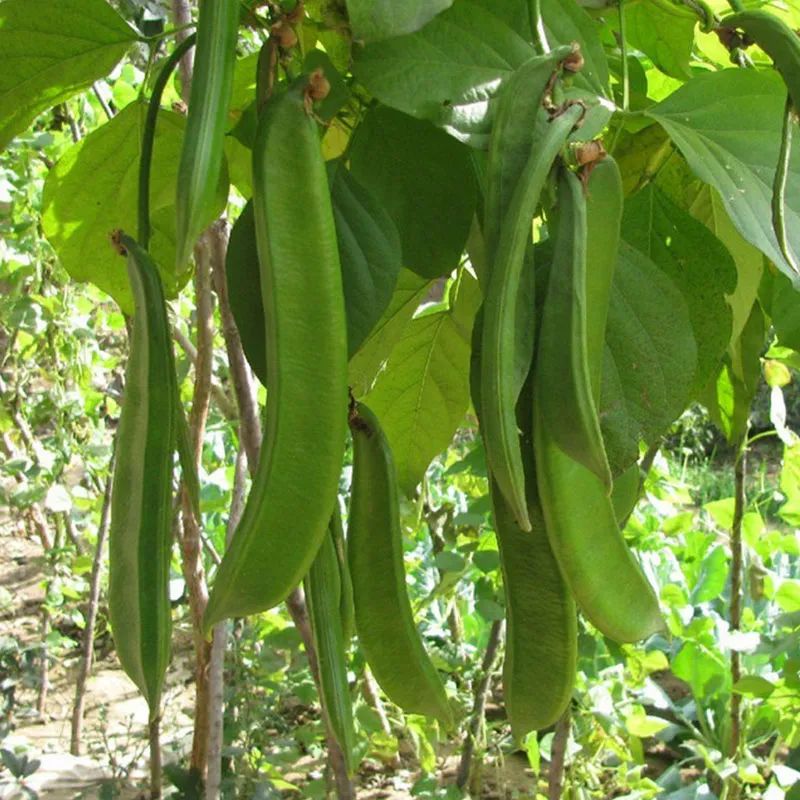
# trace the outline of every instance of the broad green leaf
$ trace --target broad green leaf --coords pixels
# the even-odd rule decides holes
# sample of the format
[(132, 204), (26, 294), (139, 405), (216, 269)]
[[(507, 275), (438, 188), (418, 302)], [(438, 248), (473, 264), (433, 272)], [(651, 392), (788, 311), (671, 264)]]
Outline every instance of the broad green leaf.
[(431, 284), (424, 279), (406, 269), (402, 269), (398, 277), (397, 284), (388, 307), (361, 348), (350, 361), (349, 370), (349, 383), (357, 397), (364, 396), (370, 389), (379, 372), (428, 292)]
[(489, 573), (497, 570), (500, 566), (499, 551), (492, 549), (478, 550), (473, 555), (473, 563), (484, 573)]
[(752, 697), (767, 698), (776, 688), (775, 684), (764, 678), (756, 675), (747, 675), (738, 680), (732, 687), (734, 692)]
[(769, 309), (769, 314), (780, 345), (800, 352), (800, 296), (788, 278), (781, 274), (772, 276)]
[(491, 622), (502, 620), (506, 617), (505, 608), (493, 600), (488, 598), (480, 598), (475, 605), (475, 609), (480, 616), (485, 620)]
[(398, 229), (402, 246), (403, 265), (426, 278), (434, 278), (449, 274), (459, 265), (477, 203), (477, 189), (468, 149), (430, 124), (385, 107), (377, 107), (369, 112), (359, 126), (350, 154), (352, 174), (388, 212)]
[[(126, 313), (132, 313), (133, 307), (125, 263), (109, 242), (110, 232), (120, 228), (131, 233), (136, 232), (139, 156), (146, 106), (134, 102), (108, 122), (71, 147), (48, 174), (43, 193), (43, 229), (65, 268), (75, 280), (92, 282), (112, 296)], [(162, 110), (157, 123), (151, 183), (152, 235), (150, 252), (160, 268), (168, 297), (176, 293), (179, 281), (171, 267), (174, 262), (174, 216), (175, 188), (185, 120), (178, 114)], [(225, 200), (221, 197), (215, 214), (221, 213)]]
[(408, 324), (391, 354), (386, 368), (364, 400), (381, 420), (395, 458), (400, 489), (410, 495), (422, 478), (431, 460), (449, 445), (469, 406), (469, 388), (468, 383), (471, 331), (480, 296), (476, 281), (466, 273), (462, 273), (456, 298), (451, 308), (418, 317)]
[(689, 67), (694, 41), (694, 32), (698, 17), (687, 7), (676, 4), (658, 4), (638, 1), (625, 4), (626, 37), (630, 45), (646, 54), (658, 69), (672, 77), (685, 80), (691, 76)]
[(708, 410), (712, 419), (731, 443), (738, 441), (746, 432), (750, 411), (761, 377), (760, 355), (763, 349), (765, 337), (765, 320), (760, 305), (756, 302), (739, 339), (729, 349), (716, 381), (712, 381), (699, 398)]
[(600, 407), (601, 425), (613, 473), (618, 475), (638, 459), (640, 438), (649, 443), (654, 442), (682, 412), (688, 403), (697, 360), (697, 348), (693, 335), (688, 307), (679, 289), (649, 258), (622, 241), (610, 301)]
[(787, 613), (791, 613), (800, 611), (800, 580), (793, 580), (787, 579), (782, 582), (775, 595), (775, 600), (783, 611)]
[(390, 303), (401, 267), (401, 245), (397, 228), (383, 206), (342, 166), (337, 166), (332, 176), (331, 190), (337, 237), (342, 267), (342, 277), (347, 309), (348, 352), (351, 358), (363, 344)]
[[(391, 301), (400, 269), (400, 244), (396, 228), (384, 209), (355, 179), (344, 167), (333, 163), (329, 172), (332, 201), (342, 273), (343, 288), (347, 314), (348, 351), (352, 358), (370, 334)], [(248, 361), (262, 384), (266, 383), (266, 361), (265, 328), (254, 216), (251, 201), (243, 209), (232, 230), (227, 254), (226, 267), (230, 304)]]
[(661, 166), (673, 151), (673, 145), (665, 131), (659, 125), (653, 124), (635, 132), (622, 131), (618, 145), (614, 151), (614, 156), (618, 163), (622, 174), (624, 191), (626, 196), (634, 193), (647, 184), (658, 173)]
[(783, 460), (780, 476), (780, 489), (786, 500), (778, 512), (782, 519), (790, 525), (800, 528), (800, 443), (784, 447)]
[(707, 688), (712, 683), (729, 684), (730, 678), (727, 661), (720, 655), (712, 652), (698, 643), (686, 641), (672, 661), (672, 670), (677, 677), (689, 683), (696, 698), (703, 700), (708, 697)]
[(670, 726), (671, 723), (667, 720), (662, 718), (641, 713), (632, 715), (625, 719), (625, 726), (627, 730), (631, 735), (643, 738), (651, 737)]
[(347, 0), (347, 9), (354, 38), (365, 42), (385, 39), (415, 32), (429, 22), (432, 18), (452, 5), (453, 0), (404, 0), (399, 3), (395, 0)]
[(709, 186), (703, 184), (696, 194), (689, 208), (690, 213), (708, 227), (720, 240), (733, 258), (736, 266), (738, 277), (735, 290), (727, 297), (732, 310), (731, 343), (735, 342), (741, 334), (746, 324), (757, 296), (764, 267), (764, 259), (761, 253), (743, 238), (734, 225), (721, 200), (719, 193)]
[[(771, 222), (772, 185), (777, 164), (786, 91), (779, 75), (771, 71), (729, 69), (697, 76), (646, 113), (661, 124), (681, 151), (695, 174), (718, 191), (729, 215), (743, 237), (762, 252), (789, 276), (793, 277), (792, 269), (780, 252)], [(800, 152), (795, 149), (791, 164), (787, 191), (786, 218), (792, 248), (800, 253)]]
[(356, 76), (373, 95), (386, 105), (443, 127), (455, 137), (485, 147), (489, 128), (489, 103), (503, 79), (533, 55), (531, 44), (473, 0), (460, 0), (416, 33), (365, 46), (356, 50), (353, 68)]
[(698, 579), (693, 589), (690, 600), (693, 604), (697, 604), (710, 601), (720, 596), (725, 587), (728, 575), (728, 563), (726, 553), (722, 547), (716, 547), (704, 558), (700, 566), (700, 571)]
[(13, 137), (26, 129), (39, 113), (63, 101), (109, 73), (125, 54), (137, 37), (135, 32), (105, 0), (6, 0), (0, 4), (0, 150), (4, 149)]
[(442, 551), (435, 556), (434, 561), (437, 568), (443, 571), (448, 572), (459, 573), (463, 571), (466, 565), (464, 558), (458, 553), (451, 551)]
[[(551, 47), (578, 42), (585, 61), (583, 68), (575, 80), (578, 85), (602, 96), (608, 94), (609, 71), (604, 48), (599, 36), (600, 27), (575, 0), (541, 0), (541, 10), (548, 41)], [(530, 22), (530, 0), (474, 0), (482, 7), (496, 16), (528, 42), (533, 42), (533, 37)]]
[(733, 292), (736, 286), (736, 267), (728, 251), (709, 229), (673, 203), (661, 190), (652, 184), (626, 201), (622, 226), (623, 236), (629, 244), (650, 258), (673, 282), (682, 293), (688, 307), (697, 347), (697, 367), (692, 382), (691, 394), (696, 395), (718, 371), (721, 360), (729, 344), (732, 314), (724, 296)]
[[(726, 297), (732, 311), (732, 319), (730, 343), (734, 344), (739, 338), (750, 316), (753, 305), (759, 294), (765, 260), (763, 255), (743, 238), (731, 220), (717, 191), (696, 177), (685, 160), (679, 154), (669, 160), (658, 176), (658, 186), (668, 194), (671, 200), (706, 226), (720, 240), (734, 260), (737, 271), (736, 289)], [(667, 136), (660, 126), (655, 126), (662, 136)]]

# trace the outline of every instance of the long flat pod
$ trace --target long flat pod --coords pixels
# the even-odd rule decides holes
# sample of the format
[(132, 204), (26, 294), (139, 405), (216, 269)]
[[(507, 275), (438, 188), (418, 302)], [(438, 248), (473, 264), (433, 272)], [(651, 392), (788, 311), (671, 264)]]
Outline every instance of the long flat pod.
[(587, 183), (586, 200), (586, 302), (586, 317), (587, 361), (592, 394), (595, 404), (599, 404), (606, 330), (611, 289), (617, 262), (624, 200), (623, 184), (619, 168), (615, 160), (608, 154), (599, 162), (592, 166)]
[(341, 596), (341, 587), (340, 569), (332, 529), (325, 536), (306, 579), (306, 592), (314, 638), (316, 645), (322, 692), (322, 702), (333, 732), (345, 755), (348, 772), (352, 774), (356, 768), (355, 744), (356, 740), (352, 712), (352, 702), (348, 685), (345, 646), (340, 608)]
[(361, 646), (378, 683), (389, 698), (407, 712), (424, 714), (435, 717), (450, 727), (452, 716), (442, 682), (425, 649), (415, 625), (406, 587), (400, 524), (397, 479), (391, 450), (375, 415), (365, 405), (357, 404), (351, 418), (353, 441), (353, 471), (347, 547), (354, 598), (356, 629)]
[(188, 261), (195, 242), (208, 218), (209, 209), (213, 208), (223, 161), (223, 146), (228, 108), (231, 96), (240, 10), (239, 3), (232, 0), (200, 0), (197, 28), (197, 40), (187, 122), (179, 169), (176, 204), (177, 220), (176, 258), (179, 272)]
[(346, 552), (346, 545), (339, 506), (337, 502), (331, 519), (330, 528), (339, 567), (340, 583), (340, 601), (339, 606), (342, 632), (345, 648), (348, 647), (353, 636), (355, 623), (354, 618), (354, 607), (352, 583), (350, 575)]
[(563, 452), (554, 440), (534, 403), (534, 446), (537, 481), (547, 534), (563, 575), (584, 614), (603, 634), (618, 642), (635, 642), (664, 629), (656, 597), (619, 530), (613, 506), (603, 484), (592, 472)]
[(544, 97), (562, 61), (573, 52), (573, 46), (563, 46), (546, 55), (534, 56), (517, 69), (503, 84), (498, 98), (490, 135), (486, 174), (486, 195), (484, 209), (484, 237), (490, 260), (496, 249), (500, 233), (519, 180), (531, 155), (537, 120), (541, 113)]
[(514, 737), (518, 742), (527, 732), (544, 728), (556, 722), (570, 702), (575, 677), (577, 654), (577, 614), (573, 598), (561, 574), (546, 534), (542, 513), (537, 501), (528, 505), (533, 531), (521, 531), (497, 487), (493, 485), (491, 494), (506, 597), (506, 640), (503, 679), (505, 704)]
[(135, 306), (123, 402), (116, 442), (116, 465), (113, 478), (109, 554), (109, 611), (118, 657), (125, 671), (144, 695), (152, 712), (158, 708), (163, 680), (170, 654), (171, 617), (168, 590), (172, 540), (171, 532), (173, 456), (176, 440), (176, 395), (171, 341), (162, 284), (156, 267), (148, 255), (128, 235), (120, 234), (117, 243), (127, 251), (127, 265)]
[[(483, 228), (487, 256), (485, 273), (481, 277), (485, 286), (490, 277), (500, 232), (521, 176), (530, 157), (544, 100), (559, 71), (562, 61), (575, 51), (571, 44), (544, 55), (534, 56), (517, 69), (504, 83), (497, 101), (491, 130), (487, 160)], [(529, 372), (533, 357), (535, 325), (532, 318), (535, 306), (535, 279), (532, 264), (533, 242), (529, 241), (526, 250), (526, 258), (517, 294), (515, 363), (512, 394), (517, 397)]]
[(526, 507), (524, 474), (515, 413), (519, 384), (515, 377), (517, 371), (517, 302), (527, 246), (531, 240), (531, 224), (547, 177), (555, 160), (581, 116), (582, 110), (578, 105), (569, 107), (543, 126), (543, 134), (534, 142), (529, 159), (520, 178), (501, 232), (483, 307), (483, 324), (481, 372), (482, 420), (487, 456), (496, 481), (523, 530), (532, 529)]
[(539, 414), (553, 439), (567, 454), (597, 475), (610, 493), (612, 480), (601, 431), (590, 371), (587, 317), (589, 301), (587, 294), (587, 226), (586, 203), (581, 182), (571, 171), (564, 169), (559, 173), (557, 197), (558, 204), (554, 228), (555, 244), (546, 297), (543, 307), (536, 361), (535, 391)]
[(342, 279), (328, 184), (316, 124), (307, 110), (305, 99), (306, 80), (301, 79), (269, 102), (258, 124), (253, 153), (253, 200), (267, 344), (267, 414), (261, 457), (243, 515), (214, 581), (204, 622), (207, 629), (225, 617), (246, 615), (268, 609), (284, 599), (307, 572), (325, 534), (336, 498), (345, 442), (347, 419), (347, 344)]

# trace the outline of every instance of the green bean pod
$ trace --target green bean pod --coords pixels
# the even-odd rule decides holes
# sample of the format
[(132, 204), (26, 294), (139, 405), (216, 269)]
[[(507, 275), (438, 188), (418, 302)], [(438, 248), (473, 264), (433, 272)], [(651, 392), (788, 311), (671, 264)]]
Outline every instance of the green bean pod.
[[(606, 482), (593, 470), (565, 450), (564, 440), (581, 447), (580, 435), (572, 431), (561, 431), (577, 401), (567, 396), (579, 380), (573, 375), (564, 376), (561, 363), (552, 354), (553, 343), (572, 352), (560, 359), (568, 361), (569, 369), (578, 369), (584, 405), (593, 402), (585, 359), (576, 358), (572, 353), (586, 348), (580, 341), (580, 327), (578, 323), (578, 342), (570, 340), (577, 335), (572, 319), (580, 312), (558, 307), (571, 305), (576, 295), (585, 297), (585, 288), (571, 287), (574, 276), (584, 269), (580, 262), (585, 260), (585, 200), (580, 182), (571, 172), (563, 170), (559, 178), (558, 191), (559, 213), (555, 231), (555, 252), (544, 310), (535, 366), (533, 412), (533, 432), (537, 482), (548, 538), (563, 575), (584, 614), (604, 634), (617, 642), (635, 642), (663, 629), (658, 601), (621, 534)], [(573, 425), (582, 425), (583, 408), (577, 405)], [(562, 416), (554, 416), (552, 402), (557, 397)]]
[[(554, 253), (542, 315), (537, 355), (535, 389), (539, 414), (554, 440), (563, 451), (595, 474), (611, 493), (612, 480), (600, 426), (590, 372), (588, 327), (587, 256), (587, 223), (586, 204), (580, 180), (569, 170), (561, 170), (558, 182), (558, 213), (553, 225), (555, 240)], [(608, 305), (608, 293), (615, 260), (603, 256), (592, 264), (603, 268), (603, 296), (596, 298), (591, 294), (591, 304)], [(594, 334), (604, 336), (605, 318), (600, 326), (598, 313)], [(595, 342), (598, 359), (601, 363), (602, 353), (599, 342)], [(596, 376), (599, 390), (599, 371)], [(593, 282), (599, 287), (600, 280)]]
[(306, 594), (318, 660), (322, 696), (321, 701), (332, 731), (344, 754), (348, 772), (352, 774), (357, 766), (355, 751), (356, 738), (353, 720), (352, 703), (347, 677), (347, 666), (345, 654), (345, 644), (340, 613), (341, 591), (340, 569), (332, 529), (324, 538), (306, 579)]
[(342, 631), (345, 647), (348, 647), (353, 637), (355, 625), (353, 592), (346, 552), (346, 545), (339, 506), (337, 501), (331, 520), (330, 526), (339, 567), (341, 589), (339, 606)]
[(482, 426), (488, 461), (497, 484), (523, 530), (532, 530), (525, 498), (525, 481), (515, 413), (519, 384), (515, 377), (518, 372), (518, 300), (526, 251), (531, 240), (531, 224), (547, 177), (555, 160), (581, 116), (583, 110), (578, 106), (570, 106), (544, 126), (542, 136), (536, 139), (513, 196), (500, 236), (483, 307), (483, 333), (481, 347), (481, 393), (483, 409)]
[(632, 513), (640, 497), (642, 484), (641, 472), (637, 461), (615, 478), (611, 499), (612, 504), (619, 526), (623, 527)]
[(723, 19), (719, 26), (724, 28), (742, 30), (772, 59), (776, 68), (783, 78), (795, 109), (800, 109), (800, 38), (794, 30), (779, 18), (767, 11), (761, 10), (748, 10), (736, 13)]
[(593, 473), (564, 453), (554, 441), (540, 415), (534, 409), (534, 441), (537, 481), (548, 538), (562, 572), (583, 613), (603, 634), (620, 643), (639, 641), (664, 629), (657, 598), (621, 534), (613, 506), (604, 486)]
[(606, 330), (611, 289), (617, 262), (624, 200), (623, 184), (619, 168), (616, 162), (609, 154), (603, 160), (593, 165), (587, 182), (586, 203), (587, 236), (586, 289), (586, 349), (590, 384), (595, 405), (599, 405)]
[(187, 121), (179, 168), (176, 202), (176, 261), (179, 273), (188, 262), (194, 245), (213, 209), (223, 162), (223, 148), (229, 102), (231, 97), (240, 11), (238, 2), (231, 0), (200, 0), (197, 28), (197, 42)]
[(548, 727), (559, 719), (570, 701), (575, 679), (577, 656), (577, 614), (573, 597), (562, 576), (548, 540), (538, 499), (528, 505), (534, 530), (526, 532), (518, 526), (496, 485), (492, 485), (491, 495), (506, 599), (506, 639), (503, 678), (505, 706), (515, 740), (520, 741), (528, 732)]
[(357, 404), (350, 422), (353, 439), (353, 469), (347, 550), (354, 597), (356, 629), (362, 649), (378, 683), (389, 698), (406, 712), (425, 714), (437, 718), (449, 728), (453, 719), (443, 684), (425, 649), (415, 625), (406, 587), (402, 548), (397, 480), (390, 447), (375, 415), (365, 405)]
[[(483, 232), (488, 257), (486, 271), (480, 276), (485, 286), (488, 281), (500, 233), (520, 177), (530, 156), (545, 96), (560, 70), (561, 62), (574, 51), (574, 45), (560, 47), (545, 56), (534, 56), (517, 69), (504, 84), (496, 102), (487, 158)], [(533, 264), (533, 244), (530, 240), (526, 249), (526, 259), (517, 293), (515, 362), (512, 393), (517, 397), (530, 370), (533, 355), (535, 326), (532, 319), (535, 303), (535, 282)]]
[(264, 611), (282, 601), (305, 576), (325, 534), (336, 498), (345, 444), (347, 417), (347, 340), (341, 271), (328, 183), (316, 124), (306, 107), (306, 79), (302, 79), (269, 101), (258, 125), (253, 152), (253, 198), (267, 349), (267, 414), (261, 457), (243, 515), (214, 581), (204, 621), (206, 630), (221, 619)]
[[(517, 405), (517, 414), (522, 432), (522, 447), (529, 515), (533, 525), (531, 532), (522, 531), (494, 481), (490, 477), (491, 497), (504, 586), (506, 617), (505, 650), (503, 673), (504, 700), (514, 739), (519, 742), (528, 732), (549, 726), (560, 717), (570, 700), (575, 678), (577, 655), (577, 616), (574, 599), (561, 574), (547, 537), (535, 483), (532, 440), (532, 376), (528, 377)], [(482, 411), (479, 377), (481, 356), (480, 347), (482, 321), (479, 316), (475, 322), (470, 380), (473, 404), (480, 419)]]
[(173, 459), (176, 443), (177, 398), (170, 333), (162, 284), (155, 264), (131, 237), (120, 233), (117, 243), (127, 251), (127, 265), (135, 306), (123, 401), (116, 441), (116, 465), (113, 478), (109, 551), (109, 613), (118, 657), (125, 671), (146, 698), (152, 714), (158, 710), (164, 676), (170, 657), (171, 618), (168, 589), (172, 542), (172, 491)]
[(574, 51), (574, 46), (570, 45), (557, 48), (547, 55), (534, 56), (517, 69), (504, 83), (496, 103), (489, 143), (486, 176), (486, 194), (484, 208), (484, 237), (490, 260), (496, 250), (500, 234), (519, 179), (531, 154), (537, 120), (541, 113), (543, 100), (550, 84), (559, 70), (561, 62)]

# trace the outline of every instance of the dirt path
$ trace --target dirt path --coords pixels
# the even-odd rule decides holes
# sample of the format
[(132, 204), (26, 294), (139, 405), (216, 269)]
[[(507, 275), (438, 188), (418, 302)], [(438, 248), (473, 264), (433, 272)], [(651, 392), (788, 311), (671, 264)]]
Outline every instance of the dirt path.
[[(118, 797), (137, 797), (135, 786), (145, 777), (147, 707), (133, 684), (119, 668), (113, 655), (100, 653), (87, 686), (82, 757), (70, 756), (71, 720), (79, 653), (75, 647), (65, 659), (49, 661), (48, 677), (50, 682), (43, 716), (36, 711), (41, 679), (42, 649), (41, 607), (46, 595), (42, 581), (44, 560), (40, 544), (20, 536), (18, 531), (0, 531), (0, 683), (6, 696), (0, 707), (0, 748), (40, 762), (40, 766), (24, 783), (41, 797), (63, 800), (80, 797), (97, 797), (103, 783), (111, 782), (123, 792)], [(190, 745), (192, 728), (192, 689), (186, 654), (179, 650), (170, 669), (166, 694), (163, 746), (165, 763), (183, 758)], [(26, 796), (7, 768), (0, 772), (0, 800)]]

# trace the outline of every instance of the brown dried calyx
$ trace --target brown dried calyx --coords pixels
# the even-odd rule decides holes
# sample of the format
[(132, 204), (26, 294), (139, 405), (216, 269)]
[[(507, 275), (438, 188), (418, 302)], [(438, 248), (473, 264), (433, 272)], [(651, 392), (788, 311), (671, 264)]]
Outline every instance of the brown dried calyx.
[(577, 43), (573, 43), (573, 52), (562, 61), (562, 67), (564, 71), (575, 74), (579, 72), (583, 67), (585, 63), (585, 60)]
[(286, 19), (281, 19), (272, 26), (270, 30), (270, 35), (276, 39), (280, 48), (286, 50), (290, 49), (296, 45), (298, 41), (296, 32)]
[(319, 68), (310, 73), (306, 93), (307, 98), (312, 102), (317, 102), (326, 98), (330, 92), (331, 87), (330, 83), (322, 69)]

